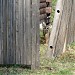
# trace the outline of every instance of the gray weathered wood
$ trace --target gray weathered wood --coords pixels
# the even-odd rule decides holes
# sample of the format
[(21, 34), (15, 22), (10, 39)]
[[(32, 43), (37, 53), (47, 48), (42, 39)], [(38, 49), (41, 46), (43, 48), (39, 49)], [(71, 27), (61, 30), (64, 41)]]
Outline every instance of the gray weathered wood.
[(36, 23), (36, 68), (38, 68), (40, 64), (40, 53), (39, 55), (40, 51), (40, 47), (39, 49), (40, 43), (39, 39), (40, 41), (40, 36), (39, 32), (40, 34), (39, 25), (40, 24), (39, 21), (40, 23), (39, 19), (40, 21), (39, 14), (40, 14), (39, 10), (38, 10), (40, 5), (39, 4), (40, 0), (37, 0), (36, 3), (36, 10), (37, 8), (36, 13), (37, 20)]
[(26, 0), (24, 0), (24, 62), (26, 65), (27, 59), (27, 54), (26, 51), (27, 53), (26, 44)]
[[(74, 29), (75, 27), (75, 23), (74, 19), (75, 21), (74, 12), (75, 14), (74, 6), (75, 8), (74, 2), (75, 4), (74, 0), (59, 0), (63, 2), (63, 6), (62, 4), (60, 5), (60, 4), (56, 6), (59, 7), (59, 5), (62, 6), (63, 8), (61, 16), (60, 14), (61, 19), (60, 20), (59, 15), (56, 14), (54, 19), (53, 28), (51, 34), (49, 45), (48, 49), (50, 52), (48, 52), (48, 54), (49, 56), (51, 52), (52, 55), (52, 56), (56, 57), (64, 52), (67, 45), (68, 44), (69, 44), (75, 41), (74, 37), (75, 37)], [(56, 15), (57, 17), (59, 19), (56, 19)], [(57, 9), (56, 10), (57, 12)], [(61, 23), (58, 23), (59, 22)], [(50, 50), (51, 48), (51, 51)]]
[(39, 5), (40, 1), (39, 0), (35, 1), (31, 0), (0, 0), (0, 64), (14, 64), (29, 65), (33, 68), (38, 67), (39, 65)]
[(1, 64), (3, 64), (3, 3), (2, 5), (3, 0), (1, 0), (1, 10), (0, 8), (1, 12), (0, 14), (1, 14), (0, 18), (2, 19), (0, 19), (1, 23), (0, 22), (1, 28)]
[[(31, 49), (31, 25), (32, 27), (31, 20), (31, 0), (26, 0), (26, 42), (27, 40), (26, 47), (27, 51), (28, 49), (27, 53), (28, 57), (27, 55), (27, 65), (31, 65), (31, 52), (32, 54)], [(32, 6), (32, 8), (33, 8), (33, 7)]]
[[(36, 64), (35, 66), (36, 62), (35, 59), (36, 61), (36, 1), (32, 0), (32, 69), (35, 69)], [(34, 34), (33, 35), (33, 33), (34, 33)]]
[(6, 18), (7, 13), (6, 10), (7, 12), (6, 6), (7, 8), (7, 4), (6, 0), (3, 0), (3, 63), (6, 64), (7, 64), (7, 58), (4, 57), (7, 57), (7, 34), (6, 36), (7, 32), (7, 25), (6, 27), (7, 21), (7, 16)]
[[(52, 29), (51, 33), (50, 38), (48, 49), (47, 56), (49, 57), (53, 57), (54, 49), (56, 44), (57, 38), (59, 32), (60, 24), (61, 17), (63, 8), (63, 1), (62, 0), (58, 0), (57, 3), (56, 7), (55, 16)], [(59, 11), (59, 12), (58, 13), (58, 11)]]
[(19, 41), (19, 18), (20, 20), (19, 14), (20, 10), (19, 7), (20, 9), (19, 1), (21, 0), (16, 0), (16, 64), (20, 64), (20, 54)]
[[(1, 21), (2, 17), (1, 19), (2, 11), (1, 13), (2, 8), (1, 4), (2, 4), (1, 0), (0, 1), (0, 8), (1, 6), (0, 13), (0, 58), (1, 59), (1, 58), (2, 56), (1, 55), (2, 47), (1, 43), (2, 45), (2, 36), (1, 33), (2, 35), (1, 30)], [(0, 61), (1, 64), (1, 61), (3, 60), (0, 60)]]

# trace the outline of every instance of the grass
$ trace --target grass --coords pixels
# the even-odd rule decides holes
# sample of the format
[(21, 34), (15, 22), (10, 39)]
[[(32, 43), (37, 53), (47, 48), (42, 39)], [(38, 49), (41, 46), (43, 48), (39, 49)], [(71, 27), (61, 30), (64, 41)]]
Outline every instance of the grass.
[(20, 67), (14, 66), (8, 68), (4, 67), (0, 67), (0, 75), (75, 75), (75, 45), (74, 44), (70, 45), (70, 49), (69, 47), (68, 49), (65, 53), (58, 57), (53, 60), (50, 60), (46, 59), (45, 52), (46, 54), (47, 48), (47, 47), (42, 44), (41, 43), (40, 50), (40, 68), (36, 70), (32, 70), (26, 69)]
[[(50, 75), (75, 75), (75, 45), (74, 44), (70, 45), (70, 51), (68, 47), (68, 49), (65, 53), (58, 57), (53, 60), (49, 60), (47, 59), (43, 56), (41, 56), (41, 66), (42, 66), (48, 70), (49, 72), (50, 70)], [(45, 51), (41, 52), (44, 53), (42, 55), (46, 54), (45, 53)], [(48, 75), (47, 73), (46, 75)], [(46, 48), (42, 47), (45, 48), (43, 50)]]

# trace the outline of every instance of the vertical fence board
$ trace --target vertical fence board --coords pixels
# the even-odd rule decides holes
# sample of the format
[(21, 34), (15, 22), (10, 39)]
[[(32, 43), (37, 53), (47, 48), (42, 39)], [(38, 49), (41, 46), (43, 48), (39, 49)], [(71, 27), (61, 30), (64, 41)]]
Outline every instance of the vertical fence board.
[(13, 12), (12, 17), (13, 15), (13, 21), (12, 32), (12, 36), (13, 42), (12, 42), (13, 54), (13, 64), (16, 63), (16, 8), (15, 10), (16, 6), (15, 7), (16, 3), (16, 0), (13, 0)]
[(26, 44), (27, 54), (28, 55), (27, 58), (27, 64), (30, 65), (31, 63), (31, 0), (26, 0), (26, 42), (27, 40)]
[(22, 32), (21, 23), (22, 19), (21, 21), (22, 17), (21, 16), (21, 8), (22, 10), (21, 6), (21, 2), (23, 1), (19, 0), (19, 7), (18, 5), (19, 9), (19, 26), (18, 24), (19, 32), (18, 37), (19, 37), (18, 41), (20, 42), (18, 42), (19, 46), (19, 51), (18, 49), (19, 57), (19, 62), (21, 65), (21, 50), (22, 46), (21, 48), (22, 44), (22, 41), (21, 36), (22, 38), (21, 30)]
[(26, 51), (27, 53), (26, 46), (26, 0), (24, 0), (24, 34), (23, 32), (24, 38), (24, 62), (26, 65), (27, 57)]
[[(0, 11), (0, 60), (1, 58), (0, 63), (1, 65), (1, 59), (2, 61), (1, 56), (2, 58), (1, 53), (2, 49), (1, 46), (2, 42), (1, 39), (2, 41), (1, 30), (1, 14), (2, 16), (1, 12), (1, 8)], [(2, 9), (1, 2), (2, 4), (1, 0), (0, 1), (0, 6)]]
[(21, 64), (25, 63), (24, 62), (24, 0), (22, 0), (21, 7), (21, 15), (22, 19), (21, 20), (21, 30), (22, 38), (21, 36), (22, 41), (21, 42), (22, 46), (21, 53)]
[(19, 21), (20, 25), (19, 30), (20, 34), (19, 32), (20, 41), (19, 39), (20, 43), (19, 42), (20, 46), (19, 44), (20, 48), (21, 56), (20, 59), (22, 65), (24, 61), (23, 60), (24, 58), (23, 57), (24, 53), (23, 55), (24, 50), (23, 46), (24, 42), (22, 41), (24, 41), (23, 36), (23, 30), (24, 32), (23, 25), (24, 27), (23, 20), (23, 1), (24, 0), (20, 1), (20, 21), (19, 19), (20, 23)]
[(7, 32), (7, 25), (6, 27), (7, 21), (7, 16), (6, 18), (7, 13), (6, 10), (7, 10), (6, 6), (7, 8), (7, 4), (6, 0), (3, 0), (3, 63), (6, 64), (7, 64), (7, 58), (4, 57), (7, 57), (7, 34), (6, 36)]
[(0, 18), (1, 24), (0, 22), (1, 28), (1, 37), (0, 35), (1, 39), (0, 37), (1, 41), (1, 63), (0, 64), (3, 64), (3, 9), (2, 11), (3, 7), (3, 0), (1, 0), (1, 10), (0, 8), (1, 12), (0, 14), (2, 14), (0, 16), (1, 20)]
[[(47, 57), (53, 57), (54, 52), (55, 48), (55, 47), (59, 33), (61, 22), (63, 11), (64, 0), (62, 1), (63, 0), (58, 0), (57, 2), (55, 14), (53, 25), (50, 37), (48, 49), (47, 53)], [(58, 9), (60, 12), (59, 14), (57, 11)]]
[(73, 30), (74, 26), (74, 17), (73, 12), (74, 14), (74, 8), (73, 10), (74, 6), (73, 2), (74, 0), (70, 1), (69, 0), (68, 7), (70, 4), (69, 15), (71, 16), (69, 16), (68, 29), (68, 33), (67, 37), (68, 35), (67, 40), (67, 44), (69, 44), (73, 42), (74, 42), (74, 33), (73, 32), (74, 28)]
[(19, 43), (19, 0), (16, 0), (16, 64), (20, 64), (20, 56)]
[(9, 58), (10, 56), (9, 53), (10, 55), (9, 51), (9, 47), (10, 49), (9, 44), (9, 38), (8, 40), (9, 36), (9, 0), (7, 0), (7, 12), (8, 10), (7, 16), (8, 14), (7, 23), (7, 62), (9, 65)]
[(37, 8), (36, 13), (36, 18), (37, 16), (36, 25), (36, 47), (37, 45), (36, 49), (37, 47), (36, 52), (36, 67), (39, 67), (40, 62), (39, 55), (40, 48), (39, 47), (40, 43), (39, 39), (40, 41), (40, 37), (39, 32), (40, 34), (39, 26), (40, 22), (39, 24), (40, 21), (39, 16), (40, 15), (39, 8), (40, 4), (40, 0), (37, 0), (36, 3), (36, 10)]
[[(62, 5), (63, 8), (61, 16), (61, 20), (59, 19), (55, 19), (59, 17), (60, 16), (56, 14), (55, 17), (54, 22), (57, 22), (57, 24), (52, 25), (55, 26), (53, 27), (52, 31), (53, 29), (54, 30), (54, 34), (53, 32), (50, 34), (52, 34), (50, 38), (49, 49), (50, 49), (54, 52), (51, 52), (51, 54), (55, 57), (56, 57), (61, 54), (66, 50), (64, 50), (66, 47), (66, 45), (71, 43), (75, 41), (75, 34), (74, 30), (75, 26), (75, 20), (74, 22), (75, 18), (75, 15), (74, 17), (75, 9), (74, 11), (75, 4), (74, 0), (57, 0), (59, 1), (63, 1), (64, 3), (64, 5)], [(61, 7), (59, 6), (61, 4), (59, 2), (57, 3), (60, 4), (56, 6)], [(60, 29), (55, 28), (57, 29), (54, 28), (55, 27), (58, 26), (59, 28)], [(61, 23), (59, 25), (58, 22), (59, 20)], [(56, 31), (58, 31), (58, 35), (57, 36)], [(60, 11), (59, 14), (61, 11), (61, 9), (58, 9)], [(53, 45), (54, 46), (51, 45), (52, 43)], [(56, 10), (57, 12), (57, 8)], [(55, 41), (56, 39), (56, 43)], [(49, 54), (50, 55), (50, 51)]]
[(0, 0), (0, 64), (18, 64), (27, 65), (31, 65), (32, 68), (34, 68), (38, 66), (39, 64), (39, 2), (40, 4), (39, 0), (35, 1), (31, 0)]
[[(59, 32), (58, 33), (57, 39), (58, 41), (56, 41), (56, 46), (55, 47), (56, 50), (54, 51), (54, 55), (55, 57), (61, 53), (62, 53), (62, 50), (63, 50), (63, 45), (64, 45), (65, 35), (66, 35), (66, 26), (68, 26), (66, 25), (66, 22), (65, 22), (66, 20), (64, 20), (64, 16), (66, 18), (65, 12), (66, 13), (66, 10), (65, 9), (66, 9), (65, 3), (64, 5), (65, 7), (63, 7), (63, 10), (64, 12), (63, 11), (61, 16), (60, 27), (59, 27)], [(61, 48), (60, 48), (61, 45)], [(64, 25), (62, 26), (62, 25)], [(62, 27), (62, 28), (61, 28)], [(64, 34), (64, 35), (63, 34)], [(62, 36), (63, 35), (63, 36)]]
[(12, 50), (13, 52), (12, 47), (12, 0), (8, 0), (8, 13), (9, 13), (7, 17), (8, 19), (7, 23), (8, 22), (7, 28), (9, 29), (7, 29), (8, 31), (7, 41), (8, 39), (7, 43), (8, 42), (7, 50), (8, 60), (8, 64), (11, 63), (13, 63), (13, 57), (12, 59), (13, 55), (13, 54)]
[[(36, 57), (37, 53), (36, 55), (38, 49), (36, 48), (38, 47), (37, 44), (38, 44), (37, 41), (37, 25), (39, 25), (38, 19), (35, 17), (39, 17), (36, 15), (40, 13), (37, 12), (40, 11), (36, 8), (38, 8), (37, 5), (37, 1), (32, 0), (32, 69), (34, 69), (37, 63), (36, 62)], [(38, 23), (37, 24), (37, 22), (38, 22)]]
[[(75, 5), (74, 7), (75, 4), (75, 0), (73, 0), (73, 4), (74, 2), (73, 7), (74, 12), (75, 12), (75, 7), (74, 9)], [(74, 32), (74, 43), (75, 41), (75, 30)], [(75, 21), (74, 22), (74, 30), (75, 28)], [(74, 13), (72, 14), (74, 15)], [(75, 15), (74, 18), (75, 19)]]

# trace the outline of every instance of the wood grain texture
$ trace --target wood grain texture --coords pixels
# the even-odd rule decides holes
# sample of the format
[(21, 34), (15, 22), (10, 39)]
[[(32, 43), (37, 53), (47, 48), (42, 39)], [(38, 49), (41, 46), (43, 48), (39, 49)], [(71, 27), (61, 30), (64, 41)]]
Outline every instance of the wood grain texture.
[[(58, 12), (58, 13), (61, 13), (62, 10), (62, 14), (61, 15), (59, 14), (59, 15), (56, 13), (55, 16), (54, 20), (53, 27), (50, 38), (48, 50), (49, 50), (48, 55), (51, 55), (48, 57), (56, 57), (63, 53), (64, 51), (65, 53), (66, 46), (71, 43), (74, 42), (75, 42), (75, 38), (74, 40), (75, 35), (74, 30), (75, 26), (75, 22), (74, 19), (75, 21), (74, 12), (75, 14), (74, 6), (75, 8), (74, 2), (75, 4), (74, 0), (65, 0), (61, 1), (63, 0), (58, 0), (56, 8), (56, 12)], [(61, 8), (62, 6), (63, 8), (64, 9)], [(60, 16), (61, 18), (58, 17)], [(62, 3), (64, 4), (61, 4)]]
[(39, 64), (39, 6), (40, 8), (39, 4), (41, 2), (37, 0), (38, 1), (28, 0), (0, 0), (0, 64), (15, 64), (28, 65), (34, 68), (37, 66), (39, 66), (38, 62)]

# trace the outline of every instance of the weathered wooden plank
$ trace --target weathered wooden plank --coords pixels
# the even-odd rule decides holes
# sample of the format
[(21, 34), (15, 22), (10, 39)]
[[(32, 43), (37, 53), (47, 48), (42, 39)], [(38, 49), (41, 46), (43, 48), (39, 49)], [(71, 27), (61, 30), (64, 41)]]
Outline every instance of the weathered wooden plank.
[(34, 69), (35, 69), (36, 64), (35, 66), (36, 62), (36, 50), (35, 52), (36, 48), (36, 19), (37, 21), (36, 16), (36, 1), (32, 0), (32, 63), (31, 68)]
[(74, 4), (74, 0), (72, 2), (72, 9), (71, 20), (71, 24), (72, 22), (71, 27), (72, 34), (71, 37), (72, 35), (71, 39), (71, 43), (73, 43), (75, 40), (74, 41), (74, 36), (75, 26), (74, 28), (75, 24), (75, 19), (74, 15), (75, 11), (74, 12), (75, 8), (74, 10), (75, 5)]
[(8, 14), (7, 23), (7, 62), (9, 65), (9, 60), (10, 56), (9, 53), (10, 55), (9, 50), (9, 24), (10, 26), (9, 21), (9, 0), (7, 0), (7, 12), (8, 10), (7, 16)]
[[(75, 4), (75, 0), (73, 0), (73, 9), (75, 13), (75, 8), (74, 10)], [(75, 41), (75, 30), (74, 32), (74, 43)], [(75, 28), (75, 21), (74, 22), (74, 30)], [(75, 19), (75, 15), (74, 18)], [(73, 14), (74, 16), (74, 13)]]
[(22, 0), (0, 0), (0, 7), (1, 5), (0, 14), (0, 63), (7, 64), (18, 64), (31, 65), (32, 67), (33, 68), (38, 67), (39, 63), (39, 10), (40, 4), (39, 6), (40, 1), (38, 0), (39, 1), (24, 0), (20, 1)]
[(74, 32), (73, 34), (74, 26), (74, 14), (73, 16), (74, 10), (74, 5), (72, 1), (68, 3), (68, 6), (71, 5), (70, 8), (68, 8), (70, 12), (69, 13), (70, 17), (69, 15), (68, 27), (68, 32), (67, 37), (68, 35), (67, 40), (67, 44), (69, 44), (73, 42), (74, 40)]
[[(32, 0), (32, 64), (31, 67), (32, 69), (35, 69), (36, 67), (38, 67), (39, 64), (39, 62), (36, 62), (39, 61), (39, 53), (38, 52), (39, 52), (39, 48), (38, 47), (39, 46), (39, 34), (38, 35), (39, 25), (38, 25), (39, 24), (39, 16), (38, 15), (39, 15), (39, 10), (38, 9), (40, 5), (36, 3), (39, 3), (39, 0), (37, 1)], [(37, 17), (37, 18), (36, 17)], [(38, 26), (37, 26), (38, 25)], [(38, 48), (38, 49), (37, 48)], [(38, 53), (38, 54), (37, 53)], [(38, 57), (37, 57), (38, 56)]]
[(16, 6), (16, 0), (13, 0), (13, 9), (12, 13), (13, 11), (12, 15), (13, 21), (12, 19), (13, 24), (12, 29), (12, 40), (13, 40), (12, 44), (13, 56), (13, 64), (16, 64), (16, 8), (15, 10)]
[(40, 19), (39, 17), (40, 13), (39, 8), (40, 4), (40, 0), (37, 0), (36, 3), (36, 18), (37, 16), (36, 25), (36, 68), (38, 68), (40, 64), (40, 57), (39, 52), (40, 54), (39, 50), (40, 52), (40, 27), (39, 29)]
[(1, 17), (0, 15), (1, 19), (1, 64), (3, 64), (3, 0), (1, 0)]
[[(63, 10), (64, 11), (62, 15), (61, 24), (60, 24), (59, 33), (57, 38), (57, 41), (56, 42), (55, 50), (54, 50), (54, 57), (55, 57), (59, 55), (63, 52), (64, 42), (65, 42), (65, 36), (66, 36), (67, 29), (66, 28), (67, 28), (67, 15), (66, 15), (66, 8), (68, 8), (66, 7), (66, 4), (65, 4), (66, 2), (64, 2), (64, 7), (63, 7)], [(64, 17), (65, 17), (65, 20)], [(63, 25), (63, 26), (62, 26)], [(63, 34), (64, 34), (64, 35)], [(63, 36), (62, 35), (63, 35)]]
[(12, 57), (14, 57), (13, 50), (13, 46), (12, 48), (13, 44), (13, 30), (12, 32), (13, 28), (12, 30), (13, 26), (13, 0), (10, 0), (10, 41), (9, 39), (10, 43), (10, 46), (11, 44), (10, 49), (11, 49), (10, 54), (10, 64), (15, 64), (13, 62), (14, 58)]
[(26, 3), (26, 36), (27, 42), (26, 41), (27, 44), (27, 48), (28, 46), (27, 51), (27, 65), (31, 65), (31, 52), (32, 54), (31, 49), (31, 0), (27, 0)]
[[(53, 57), (54, 49), (55, 49), (55, 45), (59, 31), (61, 18), (63, 7), (63, 1), (62, 0), (58, 0), (57, 2), (55, 14), (53, 25), (50, 37), (48, 49), (47, 56), (49, 57)], [(58, 13), (58, 11), (59, 11), (59, 12)]]
[(6, 36), (7, 32), (7, 24), (6, 26), (7, 22), (7, 16), (6, 18), (7, 12), (7, 8), (6, 10), (7, 5), (7, 1), (5, 0), (3, 0), (3, 63), (6, 64), (7, 64), (7, 58), (4, 57), (7, 57), (7, 34)]
[[(73, 17), (73, 13), (75, 12), (73, 11), (74, 9), (73, 9), (73, 1), (72, 0), (65, 0), (63, 1), (64, 2), (64, 5), (62, 5), (63, 6), (63, 11), (62, 11), (61, 20), (59, 19), (56, 20), (56, 21), (54, 21), (55, 22), (57, 21), (57, 22), (60, 21), (60, 23), (56, 23), (55, 25), (58, 26), (59, 29), (56, 28), (56, 30), (53, 31), (56, 32), (54, 34), (51, 34), (52, 37), (52, 39), (49, 40), (52, 41), (52, 42), (49, 43), (50, 47), (49, 49), (51, 48), (53, 50), (53, 53), (51, 52), (51, 54), (53, 54), (54, 57), (58, 56), (59, 55), (65, 51), (64, 49), (65, 49), (66, 45), (69, 40), (69, 43), (73, 42), (74, 37), (73, 36), (74, 36), (74, 31), (73, 30), (74, 30), (74, 22), (73, 22), (74, 17)], [(52, 35), (54, 35), (55, 39), (53, 40), (53, 36)], [(56, 11), (60, 13), (61, 11)], [(53, 44), (53, 45), (50, 45), (50, 44)], [(58, 17), (58, 15), (56, 15)], [(57, 32), (59, 33), (57, 34)], [(72, 36), (70, 37), (70, 36)], [(59, 7), (59, 6), (58, 6)], [(63, 35), (63, 36), (62, 35)], [(52, 40), (53, 40), (53, 41)], [(64, 50), (64, 51), (63, 50)]]
[(19, 31), (20, 32), (19, 35), (20, 39), (19, 37), (20, 41), (19, 39), (20, 43), (19, 42), (20, 46), (19, 44), (20, 48), (21, 56), (20, 59), (22, 65), (24, 62), (24, 39), (23, 34), (24, 28), (23, 30), (24, 26), (23, 28), (24, 24), (22, 23), (24, 23), (23, 18), (24, 11), (23, 13), (24, 8), (23, 10), (24, 4), (23, 6), (24, 1), (23, 3), (24, 0), (23, 0), (21, 1), (20, 2), (20, 17), (18, 18), (20, 18), (19, 22), (20, 20), (19, 24), (20, 22)]
[(26, 64), (27, 59), (27, 55), (26, 51), (27, 53), (26, 44), (26, 0), (24, 0), (24, 34), (23, 32), (24, 36), (24, 64)]
[(7, 17), (8, 17), (8, 56), (9, 54), (8, 58), (9, 56), (8, 60), (8, 64), (13, 64), (13, 46), (12, 48), (13, 44), (12, 45), (13, 42), (12, 38), (13, 32), (12, 33), (13, 20), (13, 13), (12, 15), (13, 11), (12, 13), (13, 9), (12, 6), (13, 8), (12, 0), (9, 0), (8, 3), (8, 13), (9, 13)]
[(20, 12), (19, 8), (20, 8), (19, 4), (19, 0), (16, 0), (16, 64), (20, 64), (20, 56), (19, 43), (19, 39), (20, 41), (19, 36), (19, 17), (20, 19), (19, 14), (19, 10)]
[[(16, 38), (14, 37), (15, 35), (14, 34), (15, 34), (14, 32), (15, 32), (15, 29), (16, 27), (14, 28), (15, 25), (14, 16), (16, 15), (14, 14), (14, 5), (15, 4), (13, 0), (10, 1), (10, 0), (7, 0), (7, 62), (8, 64), (14, 64), (15, 63), (15, 59), (14, 56), (15, 56), (14, 51), (15, 51), (14, 49), (15, 49), (15, 40), (14, 39)], [(14, 29), (14, 30), (13, 29)], [(14, 43), (14, 44), (13, 44)], [(14, 45), (14, 46), (13, 46)]]
[(18, 5), (19, 9), (18, 13), (19, 11), (18, 17), (19, 15), (18, 19), (19, 17), (19, 23), (18, 28), (19, 30), (18, 39), (19, 51), (18, 49), (19, 57), (19, 64), (21, 64), (21, 50), (22, 46), (21, 48), (22, 44), (22, 38), (21, 40), (22, 36), (21, 31), (22, 31), (21, 24), (22, 24), (21, 20), (22, 22), (22, 18), (21, 14), (22, 16), (21, 12), (22, 14), (21, 8), (22, 10), (21, 5), (22, 1), (20, 0), (19, 1), (19, 7)]
[[(63, 9), (62, 19), (61, 19), (61, 25), (60, 26), (59, 34), (57, 39), (56, 46), (55, 46), (54, 56), (56, 57), (56, 56), (60, 55), (63, 52), (63, 49), (65, 49), (64, 47), (67, 47), (65, 46), (66, 45), (65, 42), (67, 37), (67, 27), (69, 24), (68, 24), (70, 20), (69, 19), (70, 19), (70, 15), (71, 15), (70, 13), (71, 13), (71, 7), (68, 8), (68, 5), (70, 3), (70, 5), (72, 5), (72, 1), (70, 1), (68, 2), (68, 0), (64, 1), (64, 4), (63, 7), (65, 8)], [(66, 10), (66, 9), (68, 9)], [(65, 18), (65, 19), (64, 19)], [(62, 25), (63, 25), (63, 26)], [(63, 34), (64, 34), (64, 35)], [(62, 36), (63, 35), (63, 36)]]
[[(68, 33), (68, 27), (70, 14), (69, 12), (71, 8), (68, 8), (69, 6), (67, 2), (66, 7), (66, 14), (67, 12), (66, 17), (66, 21), (65, 19), (66, 23), (66, 31), (64, 44), (63, 51), (64, 53), (66, 51), (67, 43), (67, 39), (69, 34)], [(68, 1), (69, 0), (67, 0), (67, 1)], [(68, 34), (68, 35), (67, 36), (67, 34)]]
[(1, 0), (0, 1), (0, 8), (1, 6), (0, 13), (0, 60), (1, 58), (0, 63), (1, 65), (2, 60), (1, 56), (2, 57), (1, 55), (2, 47), (1, 48), (2, 44), (1, 46), (2, 42), (1, 39), (2, 41), (2, 37), (1, 33), (2, 35), (1, 28), (1, 22), (2, 16), (1, 18), (2, 12), (1, 13), (2, 7), (2, 6), (1, 2), (2, 4)]

